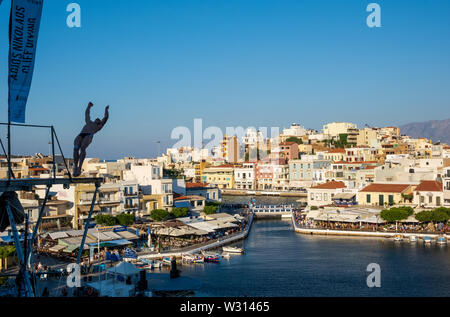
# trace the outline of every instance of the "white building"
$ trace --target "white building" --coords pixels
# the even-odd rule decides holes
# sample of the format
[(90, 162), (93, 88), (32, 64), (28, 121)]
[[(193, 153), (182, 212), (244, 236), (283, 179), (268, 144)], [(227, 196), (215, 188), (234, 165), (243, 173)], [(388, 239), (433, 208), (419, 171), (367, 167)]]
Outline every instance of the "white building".
[(237, 189), (255, 189), (255, 183), (256, 185), (255, 176), (255, 164), (253, 163), (243, 163), (243, 167), (237, 167), (234, 169), (235, 187)]
[(339, 134), (347, 134), (349, 129), (357, 129), (357, 125), (352, 123), (342, 122), (333, 122), (327, 124), (323, 126), (323, 134), (325, 134), (332, 138), (335, 138), (339, 136)]

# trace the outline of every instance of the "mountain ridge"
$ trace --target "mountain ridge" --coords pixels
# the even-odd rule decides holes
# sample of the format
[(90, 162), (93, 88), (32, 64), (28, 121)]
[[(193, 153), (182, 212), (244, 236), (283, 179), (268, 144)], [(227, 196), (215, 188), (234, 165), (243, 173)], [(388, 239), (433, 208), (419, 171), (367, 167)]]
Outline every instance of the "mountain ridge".
[(439, 120), (431, 120), (427, 121), (410, 123), (399, 126), (401, 134), (410, 136), (413, 138), (417, 138), (424, 137), (432, 140), (432, 142), (437, 142), (439, 141), (445, 143), (450, 144), (450, 117), (449, 119)]

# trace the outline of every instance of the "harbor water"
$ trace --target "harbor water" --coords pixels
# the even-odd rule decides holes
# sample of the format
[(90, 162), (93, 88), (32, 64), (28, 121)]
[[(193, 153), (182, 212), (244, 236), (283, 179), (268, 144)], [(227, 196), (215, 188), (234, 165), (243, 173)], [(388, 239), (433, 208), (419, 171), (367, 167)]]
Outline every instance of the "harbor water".
[[(380, 238), (303, 235), (294, 232), (290, 220), (256, 220), (247, 239), (235, 244), (245, 248), (245, 253), (241, 255), (232, 255), (230, 259), (222, 259), (220, 263), (191, 264), (180, 266), (183, 275), (192, 277), (202, 282), (201, 288), (196, 292), (196, 296), (379, 296), (450, 296), (450, 246), (425, 245), (422, 243), (396, 242), (391, 239)], [(367, 277), (371, 272), (365, 271), (370, 263), (378, 263), (381, 269), (381, 287), (368, 288), (366, 281)], [(257, 203), (281, 204), (295, 202), (291, 198), (257, 197)], [(226, 202), (244, 203), (248, 202), (249, 197), (225, 197)]]

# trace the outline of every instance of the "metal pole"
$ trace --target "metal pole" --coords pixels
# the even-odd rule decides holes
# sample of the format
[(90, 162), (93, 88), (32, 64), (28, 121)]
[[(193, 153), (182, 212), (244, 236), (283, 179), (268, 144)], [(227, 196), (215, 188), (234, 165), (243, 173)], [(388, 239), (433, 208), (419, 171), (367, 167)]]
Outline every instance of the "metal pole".
[(21, 271), (23, 272), (23, 279), (25, 286), (25, 296), (28, 297), (32, 297), (34, 296), (29, 277), (28, 272), (26, 269), (24, 259), (24, 255), (20, 241), (20, 238), (17, 229), (14, 217), (11, 210), (9, 203), (7, 203), (6, 208), (8, 215), (13, 235), (15, 245), (17, 254), (19, 259)]
[(29, 245), (28, 254), (24, 254), (27, 258), (27, 262), (29, 266), (30, 264), (33, 244), (35, 239), (36, 239), (37, 233), (38, 230), (40, 225), (43, 213), (45, 209), (48, 198), (51, 185), (48, 185), (46, 191), (45, 195), (44, 200), (40, 209), (33, 232), (32, 231), (32, 236), (30, 240), (29, 241)]
[(51, 128), (51, 144), (52, 148), (53, 166), (52, 165), (53, 173), (53, 178), (56, 178), (56, 163), (55, 154), (54, 137), (54, 129), (52, 125)]
[(87, 220), (84, 226), (84, 230), (83, 235), (78, 254), (76, 264), (79, 265), (84, 247), (86, 237), (90, 221), (95, 203), (96, 198), (98, 190), (100, 184), (98, 183), (95, 184), (95, 189), (90, 209)]
[(10, 159), (11, 153), (11, 142), (10, 137), (11, 139), (10, 130), (11, 125), (10, 118), (10, 110), (8, 106), (8, 126), (7, 131), (8, 137), (8, 156), (7, 160), (8, 164), (8, 183), (10, 182), (11, 178), (11, 157)]
[[(9, 159), (8, 158), (8, 154), (7, 154), (3, 143), (1, 139), (0, 140), (0, 144), (2, 148), (3, 152), (5, 156), (5, 158)], [(9, 167), (11, 166), (8, 166), (8, 170), (9, 170), (13, 179), (15, 179), (15, 176), (11, 168)]]
[(72, 178), (69, 167), (68, 166), (62, 150), (60, 145), (59, 140), (57, 136), (56, 131), (53, 129), (54, 136), (55, 138), (60, 152), (66, 168), (68, 172), (69, 178), (72, 179)]

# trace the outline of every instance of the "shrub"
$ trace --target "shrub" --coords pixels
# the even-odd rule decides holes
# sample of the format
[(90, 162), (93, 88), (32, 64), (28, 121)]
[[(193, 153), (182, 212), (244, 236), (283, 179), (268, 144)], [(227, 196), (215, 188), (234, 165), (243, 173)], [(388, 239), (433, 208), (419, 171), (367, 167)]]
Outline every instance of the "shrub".
[(4, 246), (0, 247), (0, 258), (3, 259), (4, 259), (15, 254), (16, 253), (16, 249), (15, 246), (11, 246), (7, 245), (9, 246)]
[(117, 219), (111, 215), (107, 214), (99, 214), (94, 217), (94, 218), (97, 224), (108, 226), (112, 226), (117, 224)]
[(286, 142), (294, 142), (300, 145), (300, 144), (304, 144), (303, 143), (302, 139), (301, 139), (293, 136), (288, 138), (287, 137)]
[(116, 216), (117, 221), (120, 225), (127, 226), (128, 226), (134, 223), (135, 219), (135, 216), (132, 214), (122, 213)]
[(220, 206), (221, 204), (220, 202), (214, 201), (206, 201), (205, 204), (207, 206)]
[(173, 208), (171, 212), (172, 212), (173, 216), (176, 218), (184, 217), (188, 215), (189, 209), (186, 207), (177, 207)]
[(168, 211), (161, 209), (155, 209), (151, 211), (150, 215), (152, 219), (156, 221), (160, 221), (165, 219), (169, 217), (170, 215)]
[(211, 214), (215, 214), (217, 211), (218, 207), (216, 206), (206, 206), (203, 208), (203, 212), (208, 215)]

